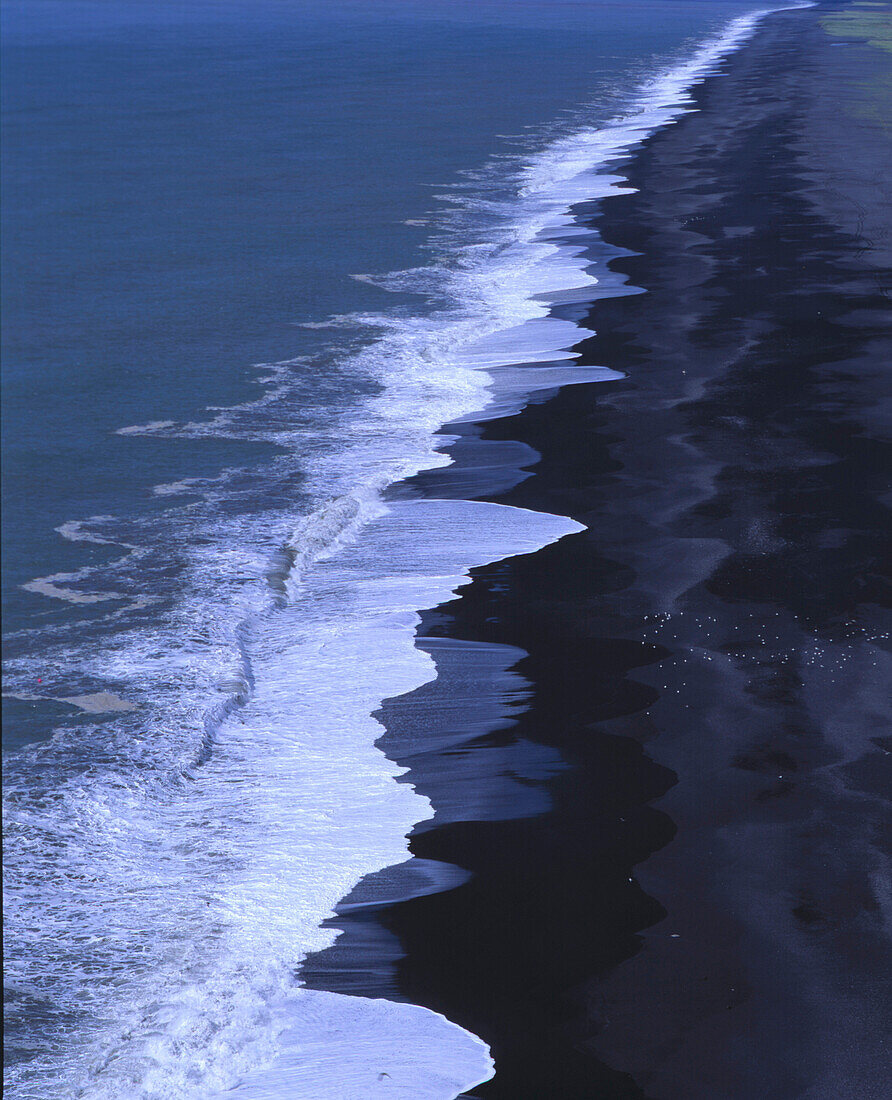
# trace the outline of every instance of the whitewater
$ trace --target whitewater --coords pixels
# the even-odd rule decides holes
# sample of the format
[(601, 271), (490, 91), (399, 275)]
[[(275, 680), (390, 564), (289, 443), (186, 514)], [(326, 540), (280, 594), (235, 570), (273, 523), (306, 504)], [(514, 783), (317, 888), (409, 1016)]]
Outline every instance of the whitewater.
[(60, 726), (51, 740), (8, 757), (5, 784), (7, 977), (16, 999), (46, 1020), (41, 1052), (12, 1070), (6, 1084), (18, 1100), (43, 1100), (47, 1092), (92, 1100), (234, 1097), (454, 1097), (497, 1072), (484, 1040), (421, 1007), (302, 989), (299, 966), (338, 935), (324, 923), (363, 877), (408, 860), (407, 834), (437, 811), (375, 745), (383, 730), (374, 715), (383, 700), (412, 691), (436, 675), (433, 660), (414, 643), (420, 612), (452, 598), (476, 567), (540, 548), (585, 529), (569, 518), (474, 501), (398, 499), (391, 487), (421, 471), (446, 466), (444, 425), (507, 415), (563, 385), (618, 379), (609, 365), (579, 366), (576, 346), (587, 332), (554, 311), (600, 296), (639, 292), (607, 268), (614, 251), (576, 218), (572, 207), (627, 190), (621, 162), (647, 137), (693, 109), (692, 90), (751, 35), (768, 8), (739, 18), (631, 95), (625, 110), (603, 126), (576, 124), (545, 144), (494, 161), (438, 197), (426, 267), (360, 278), (384, 290), (417, 296), (420, 306), (328, 318), (315, 326), (331, 334), (330, 356), (369, 391), (355, 406), (308, 419), (302, 412), (304, 377), (325, 375), (326, 359), (260, 365), (257, 398), (186, 423), (164, 420), (120, 427), (120, 435), (170, 439), (221, 438), (272, 443), (278, 452), (266, 465), (154, 486), (171, 507), (150, 520), (99, 515), (63, 525), (61, 537), (94, 548), (100, 559), (75, 570), (32, 579), (26, 587), (107, 626), (103, 643), (85, 651), (81, 619), (33, 629), (40, 649), (9, 664), (5, 691), (23, 698), (54, 698), (104, 718), (94, 725)]

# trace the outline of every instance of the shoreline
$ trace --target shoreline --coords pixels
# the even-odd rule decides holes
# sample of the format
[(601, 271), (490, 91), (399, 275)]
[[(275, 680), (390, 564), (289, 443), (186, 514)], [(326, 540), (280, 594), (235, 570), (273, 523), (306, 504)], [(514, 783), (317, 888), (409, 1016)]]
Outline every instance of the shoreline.
[[(337, 934), (321, 922), (360, 878), (343, 910), (357, 914), (459, 885), (468, 876), (442, 860), (408, 860), (407, 832), (430, 811), (430, 800), (396, 780), (403, 770), (374, 745), (380, 729), (372, 715), (383, 697), (404, 695), (430, 678), (434, 662), (415, 642), (416, 609), (451, 599), (473, 566), (534, 550), (581, 526), (564, 517), (481, 501), (482, 455), (488, 452), (487, 492), (512, 488), (512, 467), (537, 461), (532, 447), (473, 439), (480, 423), (546, 398), (562, 382), (619, 377), (604, 367), (576, 367), (578, 303), (567, 318), (544, 316), (564, 288), (592, 284), (567, 207), (574, 196), (609, 193), (616, 183), (608, 174), (578, 175), (580, 162), (602, 164), (687, 108), (687, 89), (747, 32), (756, 16), (725, 21), (702, 10), (712, 34), (680, 65), (676, 19), (653, 29), (670, 66), (632, 94), (629, 111), (543, 144), (533, 137), (531, 163), (487, 161), (467, 205), (507, 184), (509, 201), (486, 214), (482, 233), (445, 214), (442, 228), (455, 247), (431, 271), (447, 292), (445, 312), (384, 310), (379, 338), (367, 342), (365, 318), (349, 314), (342, 320), (364, 332), (347, 361), (366, 381), (331, 378), (300, 358), (256, 366), (257, 399), (207, 409), (211, 419), (152, 419), (117, 431), (161, 452), (173, 438), (283, 442), (289, 450), (258, 470), (225, 469), (219, 483), (159, 467), (150, 495), (187, 498), (131, 522), (115, 514), (58, 524), (57, 533), (104, 559), (120, 546), (125, 554), (62, 574), (71, 600), (98, 608), (66, 619), (93, 656), (77, 670), (78, 696), (66, 661), (49, 661), (35, 633), (47, 698), (16, 700), (41, 729), (60, 699), (108, 700), (107, 686), (123, 690), (139, 709), (132, 717), (72, 718), (46, 757), (37, 744), (18, 758), (16, 825), (30, 832), (36, 820), (69, 834), (73, 867), (52, 853), (70, 900), (57, 927), (40, 920), (15, 964), (72, 1009), (31, 1046), (32, 1020), (43, 1006), (17, 994), (16, 1082), (57, 1077), (59, 1061), (86, 1088), (114, 1089), (125, 1079), (170, 1091), (225, 1078), (246, 1096), (291, 1089), (366, 1097), (370, 1088), (445, 1097), (491, 1073), (486, 1041), (420, 1006), (293, 988), (304, 954), (330, 946)], [(505, 713), (523, 710), (534, 686), (511, 670), (522, 650), (436, 638), (431, 643), (448, 693), (434, 704), (462, 730), (444, 728), (436, 774), (439, 828), (453, 791), (452, 822), (540, 817), (550, 809), (543, 782), (567, 769), (559, 751), (529, 742), (520, 750), (504, 739)], [(439, 464), (440, 425), (465, 419), (476, 486), (445, 501), (414, 493), (383, 508), (380, 487)], [(114, 966), (122, 940), (140, 940), (146, 954), (94, 1013), (81, 1011), (78, 927), (83, 912), (97, 915), (89, 956), (97, 976)], [(26, 848), (20, 927), (41, 907), (44, 871)], [(210, 629), (164, 642), (180, 613), (201, 617), (215, 606)], [(133, 906), (127, 885), (135, 866), (167, 884)], [(139, 807), (133, 845), (92, 824), (95, 798), (111, 831)], [(427, 275), (395, 266), (380, 288), (422, 287)], [(307, 457), (290, 432), (313, 423), (313, 400), (332, 410), (308, 432)], [(105, 762), (109, 764), (84, 793), (78, 779), (91, 754)], [(140, 561), (143, 597), (104, 608), (105, 598), (130, 591)], [(245, 549), (270, 536), (271, 558), (248, 556), (258, 573), (245, 575)], [(158, 768), (185, 782), (172, 798), (158, 797)], [(130, 615), (154, 602), (155, 580), (175, 611)], [(457, 115), (441, 149), (475, 127)], [(525, 69), (513, 77), (515, 91), (541, 95)], [(182, 646), (184, 679), (168, 676), (167, 659)], [(170, 1023), (169, 1005), (189, 1002), (186, 1027)], [(694, 24), (700, 42), (702, 16), (681, 7), (679, 26)], [(487, 379), (497, 376), (498, 399), (482, 412)], [(166, 569), (169, 546), (182, 550), (184, 571)], [(142, 842), (148, 836), (178, 836), (172, 848)], [(103, 636), (118, 642), (110, 676)], [(606, 70), (628, 71), (627, 62), (604, 55)], [(338, 1063), (338, 1073), (319, 1073), (316, 1059)], [(497, 735), (486, 751), (473, 744), (477, 735)], [(47, 949), (67, 964), (44, 970)], [(238, 591), (231, 606), (205, 600)], [(41, 796), (46, 783), (57, 790), (48, 806)], [(431, 713), (421, 723), (430, 750)], [(528, 357), (537, 366), (503, 366)], [(612, 12), (626, 35), (625, 12)], [(219, 1037), (208, 1049), (205, 1027)]]
[[(876, 777), (892, 747), (880, 744), (879, 559), (881, 473), (873, 407), (883, 393), (879, 273), (887, 259), (881, 234), (858, 238), (838, 199), (840, 180), (854, 176), (862, 198), (876, 186), (889, 145), (864, 146), (867, 121), (850, 108), (872, 47), (850, 43), (836, 54), (811, 10), (768, 15), (749, 44), (694, 92), (700, 110), (651, 136), (622, 169), (637, 189), (575, 212), (625, 253), (610, 268), (647, 293), (595, 301), (581, 361), (627, 371), (626, 380), (573, 385), (513, 416), (443, 430), (461, 464), (411, 478), (405, 494), (489, 500), (571, 516), (589, 528), (539, 552), (479, 569), (456, 599), (423, 616), (417, 643), (438, 662), (439, 680), (383, 705), (381, 747), (439, 811), (412, 834), (414, 857), (473, 875), (452, 889), (342, 907), (339, 942), (302, 969), (308, 987), (409, 1001), (437, 1010), (492, 1045), (497, 1076), (473, 1096), (653, 1097), (881, 1097), (884, 993), (875, 973), (890, 944), (873, 881), (888, 851), (863, 825), (882, 816), (885, 787)], [(530, 469), (488, 468), (483, 456), (495, 440), (542, 456)], [(469, 688), (484, 651), (495, 661), (488, 710)], [(426, 748), (419, 730), (452, 730), (455, 743)], [(461, 801), (470, 775), (477, 783), (473, 808)], [(828, 134), (823, 162), (813, 139)]]

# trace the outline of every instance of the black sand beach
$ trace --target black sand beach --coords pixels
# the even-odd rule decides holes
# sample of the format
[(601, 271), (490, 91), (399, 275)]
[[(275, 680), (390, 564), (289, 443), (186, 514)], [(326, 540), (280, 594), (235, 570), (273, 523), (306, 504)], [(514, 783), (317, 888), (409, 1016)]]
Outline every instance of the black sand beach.
[[(336, 923), (345, 931), (334, 948), (310, 960), (302, 976), (311, 987), (409, 1000), (442, 1012), (492, 1045), (497, 1076), (472, 1094), (481, 1098), (880, 1099), (889, 1096), (892, 1007), (888, 877), (892, 743), (887, 721), (883, 562), (888, 455), (881, 438), (888, 400), (891, 136), (883, 103), (890, 54), (858, 38), (829, 33), (822, 21), (842, 4), (768, 16), (753, 40), (696, 92), (699, 111), (652, 137), (622, 170), (637, 190), (576, 213), (601, 236), (592, 258), (613, 254), (612, 272), (646, 293), (600, 298), (591, 305), (583, 361), (624, 371), (625, 381), (569, 386), (511, 418), (444, 430), (460, 466), (420, 475), (400, 493), (467, 496), (572, 516), (589, 529), (541, 552), (479, 570), (455, 601), (425, 616), (418, 640), (438, 661), (439, 680), (383, 707), (381, 746), (438, 810), (411, 840), (416, 858), (458, 868), (457, 886), (426, 894), (406, 886), (360, 887)], [(521, 441), (541, 456), (527, 477), (492, 464), (492, 441)]]

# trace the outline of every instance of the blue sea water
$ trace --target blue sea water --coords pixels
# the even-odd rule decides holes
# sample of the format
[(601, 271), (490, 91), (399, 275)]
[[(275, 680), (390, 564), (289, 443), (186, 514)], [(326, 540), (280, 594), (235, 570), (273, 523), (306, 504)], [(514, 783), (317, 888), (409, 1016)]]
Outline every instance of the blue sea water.
[(578, 528), (568, 520), (461, 502), (383, 502), (388, 484), (444, 460), (433, 432), (449, 420), (520, 403), (535, 388), (573, 380), (573, 325), (548, 317), (548, 303), (603, 278), (581, 254), (587, 242), (568, 210), (621, 185), (610, 162), (688, 106), (687, 88), (751, 30), (752, 3), (699, 0), (163, 0), (6, 0), (4, 16), (4, 563), (8, 1086), (16, 1097), (45, 1097), (49, 1085), (79, 1097), (200, 1097), (241, 1084), (241, 1095), (372, 1096), (360, 1037), (415, 1051), (403, 1068), (413, 1096), (452, 1096), (491, 1072), (484, 1042), (419, 1009), (300, 992), (293, 978), (304, 955), (331, 942), (320, 922), (363, 875), (406, 859), (405, 832), (432, 811), (375, 748), (377, 703), (431, 678), (431, 660), (411, 645), (416, 611), (448, 598), (472, 565), (531, 550)]

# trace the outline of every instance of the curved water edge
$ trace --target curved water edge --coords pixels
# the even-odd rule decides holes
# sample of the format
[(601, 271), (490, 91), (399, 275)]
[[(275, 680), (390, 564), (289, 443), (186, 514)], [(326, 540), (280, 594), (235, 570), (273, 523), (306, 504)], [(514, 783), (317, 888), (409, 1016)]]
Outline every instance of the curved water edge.
[[(485, 1044), (441, 1015), (418, 1006), (310, 990), (304, 990), (294, 1000), (292, 1026), (281, 1034), (282, 1053), (272, 1065), (222, 1096), (237, 1096), (242, 1100), (274, 1100), (281, 1097), (337, 1096), (339, 1100), (364, 1100), (403, 1094), (417, 1100), (452, 1100), (466, 1089), (492, 1078), (494, 1067)], [(329, 1080), (320, 1085), (320, 1067)]]
[[(409, 692), (434, 676), (433, 661), (413, 645), (418, 612), (448, 600), (476, 566), (536, 550), (582, 527), (562, 517), (466, 501), (384, 501), (388, 485), (446, 462), (437, 431), (444, 423), (504, 415), (543, 390), (618, 376), (607, 368), (574, 366), (578, 326), (551, 315), (553, 305), (630, 291), (604, 268), (592, 274), (591, 234), (577, 227), (570, 207), (623, 190), (625, 180), (610, 167), (656, 130), (691, 110), (690, 89), (753, 32), (767, 8), (736, 20), (687, 60), (643, 87), (625, 116), (556, 141), (519, 171), (517, 197), (493, 212), (488, 246), (467, 245), (453, 264), (371, 279), (378, 285), (461, 301), (461, 307), (416, 318), (370, 315), (333, 321), (382, 333), (355, 354), (355, 369), (376, 378), (381, 387), (311, 453), (307, 517), (292, 531), (278, 513), (262, 531), (283, 548), (273, 565), (259, 553), (247, 566), (235, 535), (187, 561), (187, 568), (205, 572), (238, 612), (225, 630), (190, 608), (172, 621), (214, 651), (196, 685), (189, 639), (174, 647), (160, 631), (133, 649), (101, 655), (103, 681), (128, 682), (138, 671), (179, 699), (162, 726), (145, 733), (146, 716), (130, 716), (110, 750), (106, 735), (62, 730), (50, 745), (28, 754), (8, 787), (8, 821), (25, 860), (11, 869), (8, 923), (26, 955), (15, 978), (22, 998), (44, 997), (41, 970), (52, 964), (64, 976), (52, 1009), (59, 1026), (87, 1010), (87, 1057), (32, 1065), (16, 1087), (19, 1097), (42, 1096), (46, 1080), (67, 1075), (77, 1095), (87, 1097), (212, 1095), (222, 1089), (246, 1096), (372, 1096), (399, 1083), (414, 1096), (453, 1096), (493, 1073), (484, 1043), (422, 1008), (300, 990), (292, 977), (304, 956), (329, 944), (337, 933), (320, 925), (362, 876), (406, 860), (406, 834), (432, 810), (374, 745), (381, 729), (372, 715), (383, 699)], [(260, 436), (289, 449), (306, 440), (288, 426), (289, 364), (270, 367), (262, 398), (191, 425), (162, 422), (120, 429), (124, 434)], [(126, 583), (88, 590), (93, 575), (115, 576), (108, 565), (31, 581), (31, 591), (88, 606), (128, 601)], [(125, 548), (117, 570), (138, 574), (143, 550), (104, 517), (65, 536)], [(48, 753), (61, 754), (70, 774), (51, 788), (37, 779)], [(157, 494), (193, 493), (208, 501), (220, 485), (157, 486)], [(49, 907), (37, 892), (48, 877), (58, 888)], [(250, 571), (273, 582), (246, 590), (241, 582)], [(113, 763), (104, 774), (83, 762), (93, 756)], [(349, 1055), (331, 1036), (350, 1033)], [(135, 702), (156, 706), (151, 689)], [(135, 608), (113, 606), (109, 618)]]

